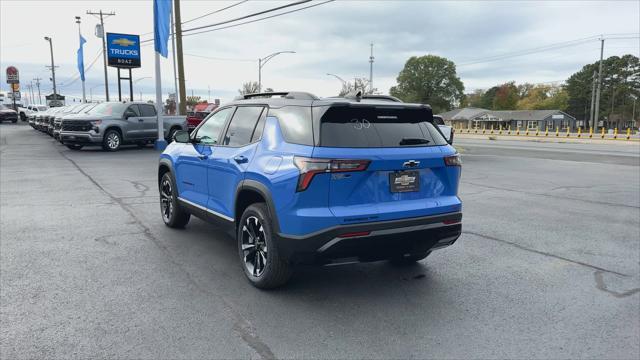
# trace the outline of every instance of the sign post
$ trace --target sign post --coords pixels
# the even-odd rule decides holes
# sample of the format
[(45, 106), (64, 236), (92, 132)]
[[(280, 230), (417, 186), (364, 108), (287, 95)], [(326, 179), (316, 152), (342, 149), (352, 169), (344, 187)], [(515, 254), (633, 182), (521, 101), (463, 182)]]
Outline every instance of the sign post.
[[(107, 42), (108, 66), (115, 67), (118, 69), (118, 87), (119, 101), (122, 101), (121, 80), (129, 80), (130, 101), (133, 101), (133, 82), (131, 69), (141, 67), (140, 46), (139, 35), (108, 33), (106, 35)], [(121, 77), (121, 69), (128, 69), (128, 77)]]
[(19, 72), (17, 68), (13, 66), (6, 67), (6, 82), (10, 85), (12, 92), (13, 107), (17, 112), (16, 101), (16, 92), (17, 90), (19, 95)]

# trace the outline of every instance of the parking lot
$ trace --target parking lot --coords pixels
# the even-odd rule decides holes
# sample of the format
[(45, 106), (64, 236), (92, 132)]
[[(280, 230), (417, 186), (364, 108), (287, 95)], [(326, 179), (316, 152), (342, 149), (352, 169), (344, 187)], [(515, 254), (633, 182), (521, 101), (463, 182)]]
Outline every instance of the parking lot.
[(160, 216), (157, 191), (157, 151), (132, 147), (111, 154), (92, 147), (75, 152), (24, 124), (0, 124), (0, 312), (0, 352), (3, 358), (104, 358), (640, 358), (640, 143), (590, 144), (455, 139), (464, 158), (460, 195), (463, 201), (463, 234), (456, 244), (411, 267), (395, 267), (385, 262), (299, 269), (289, 285), (274, 291), (261, 291), (248, 284), (242, 272), (233, 239), (194, 217), (184, 231), (165, 227)]

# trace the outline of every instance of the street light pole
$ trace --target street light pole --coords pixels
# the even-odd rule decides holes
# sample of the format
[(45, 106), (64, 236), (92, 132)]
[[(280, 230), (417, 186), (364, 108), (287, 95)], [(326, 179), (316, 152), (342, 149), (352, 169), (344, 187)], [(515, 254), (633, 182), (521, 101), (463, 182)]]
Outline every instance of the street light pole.
[[(133, 84), (135, 84), (142, 80), (146, 79), (150, 79), (151, 77), (149, 76), (145, 76), (147, 77), (142, 77), (134, 81)], [(139, 92), (140, 97), (140, 101), (142, 101), (142, 91)]]
[(259, 76), (258, 83), (258, 92), (261, 92), (261, 71), (263, 66), (270, 60), (276, 56), (280, 54), (287, 53), (295, 53), (295, 51), (279, 51), (281, 52), (276, 52), (264, 57), (265, 58), (260, 58), (258, 59), (259, 65), (259, 71), (258, 78)]
[(593, 127), (594, 131), (597, 130), (597, 122), (599, 118), (600, 98), (602, 79), (603, 55), (604, 43), (604, 37), (601, 40), (601, 50), (599, 67), (598, 80), (596, 94), (595, 107), (594, 114)]
[(45, 41), (48, 41), (50, 46), (51, 66), (52, 77), (53, 87), (54, 100), (57, 100), (57, 92), (55, 74), (55, 68), (53, 52), (52, 45), (52, 38), (48, 37), (44, 37)]
[(335, 77), (336, 78), (340, 81), (341, 81), (343, 85), (346, 85), (346, 81), (339, 76), (335, 74), (329, 73), (326, 74), (326, 75)]

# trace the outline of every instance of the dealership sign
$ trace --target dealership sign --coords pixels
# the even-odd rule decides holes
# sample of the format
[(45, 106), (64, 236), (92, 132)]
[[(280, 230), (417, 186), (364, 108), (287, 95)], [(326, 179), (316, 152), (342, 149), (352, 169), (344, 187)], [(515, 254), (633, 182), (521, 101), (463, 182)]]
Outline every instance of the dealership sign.
[(137, 68), (141, 66), (140, 55), (140, 43), (138, 35), (110, 33), (106, 33), (107, 45), (108, 65), (113, 67), (122, 68)]
[(13, 66), (10, 66), (6, 68), (6, 81), (8, 84), (12, 84), (19, 83), (19, 73), (17, 68)]

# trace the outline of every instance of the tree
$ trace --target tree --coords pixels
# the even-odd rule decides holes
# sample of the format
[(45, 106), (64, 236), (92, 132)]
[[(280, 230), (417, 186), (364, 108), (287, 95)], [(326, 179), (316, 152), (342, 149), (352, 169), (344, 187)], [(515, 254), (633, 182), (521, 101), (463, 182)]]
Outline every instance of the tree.
[(369, 89), (369, 85), (370, 83), (368, 79), (364, 78), (360, 78), (356, 77), (353, 82), (348, 81), (342, 84), (342, 87), (338, 96), (344, 96), (351, 92), (362, 91), (362, 94), (373, 94), (377, 92), (377, 88)]
[(201, 101), (201, 97), (199, 96), (187, 96), (186, 99), (186, 106), (190, 107), (194, 107), (193, 106)]
[(501, 85), (497, 88), (493, 101), (492, 108), (494, 110), (515, 110), (519, 99), (518, 90), (519, 89), (515, 86), (515, 82), (512, 81)]
[(451, 61), (445, 58), (433, 55), (427, 55), (419, 57), (414, 56), (408, 59), (397, 78), (397, 85), (390, 88), (390, 95), (395, 96), (407, 102), (426, 103), (432, 106), (434, 113), (438, 113), (452, 109), (456, 105), (460, 103), (463, 98), (464, 85), (457, 75), (455, 64)]
[(524, 110), (560, 110), (565, 111), (568, 105), (568, 94), (566, 90), (560, 86), (544, 85), (537, 85), (532, 87), (527, 91), (526, 95), (519, 100), (517, 104), (517, 109)]
[[(613, 56), (603, 60), (603, 69), (601, 91), (600, 110), (597, 118), (601, 120), (606, 117), (610, 119), (620, 119), (625, 120), (630, 119), (634, 97), (640, 96), (640, 62), (638, 57), (629, 54), (621, 57)], [(566, 88), (568, 100), (567, 112), (580, 119), (587, 119), (590, 113), (594, 73), (598, 74), (599, 62), (595, 62), (584, 66), (581, 70), (571, 75), (567, 81)]]
[(258, 82), (253, 81), (249, 81), (242, 84), (242, 88), (238, 90), (238, 91), (240, 95), (244, 95), (258, 93), (259, 91), (259, 87)]

